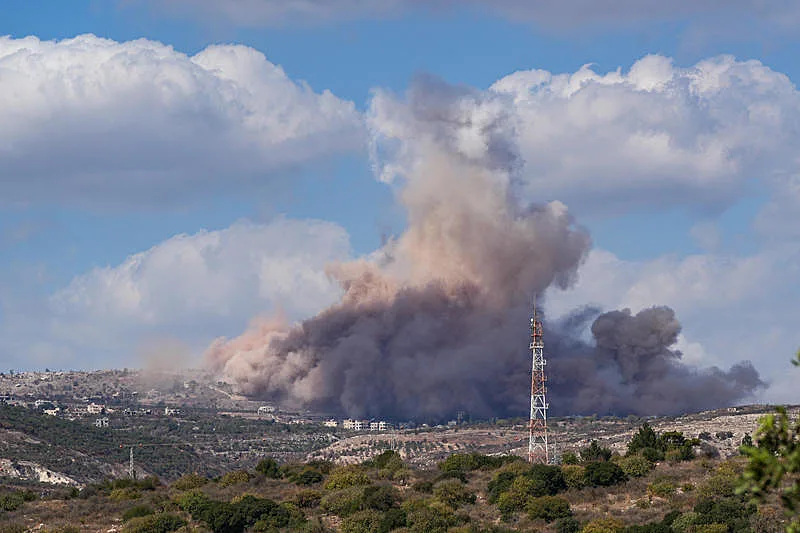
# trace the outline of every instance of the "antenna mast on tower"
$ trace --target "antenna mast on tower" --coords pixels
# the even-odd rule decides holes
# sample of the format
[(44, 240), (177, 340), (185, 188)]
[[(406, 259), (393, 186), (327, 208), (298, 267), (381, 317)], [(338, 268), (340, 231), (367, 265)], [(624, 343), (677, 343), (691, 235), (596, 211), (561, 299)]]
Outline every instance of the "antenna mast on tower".
[(546, 400), (546, 380), (545, 369), (546, 361), (544, 357), (543, 328), (542, 323), (539, 319), (534, 300), (533, 315), (530, 321), (531, 327), (531, 339), (530, 348), (532, 360), (531, 399), (529, 430), (529, 443), (528, 456), (529, 462), (548, 464), (551, 458), (548, 440), (547, 423), (547, 410), (549, 406)]

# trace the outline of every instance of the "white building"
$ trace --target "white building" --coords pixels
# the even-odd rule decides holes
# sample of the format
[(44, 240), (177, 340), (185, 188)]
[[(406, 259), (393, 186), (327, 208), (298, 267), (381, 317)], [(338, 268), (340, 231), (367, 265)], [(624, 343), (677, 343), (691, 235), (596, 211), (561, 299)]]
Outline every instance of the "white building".
[(359, 420), (347, 419), (343, 421), (343, 428), (351, 430), (360, 431), (364, 429), (365, 425), (363, 421)]
[(267, 414), (271, 414), (275, 412), (275, 407), (273, 406), (260, 406), (258, 409), (258, 414), (261, 415)]
[(369, 430), (372, 431), (386, 431), (389, 429), (389, 425), (384, 421), (374, 421), (369, 423)]
[(176, 416), (180, 414), (180, 410), (175, 408), (165, 407), (164, 410), (164, 415), (167, 416)]
[(60, 408), (58, 407), (53, 408), (55, 409), (47, 409), (43, 411), (46, 415), (52, 416), (56, 416), (60, 413)]
[(95, 426), (99, 428), (108, 427), (109, 425), (109, 420), (106, 416), (102, 418), (98, 418), (95, 422)]
[(90, 414), (101, 414), (105, 409), (105, 405), (99, 404), (92, 402), (87, 407), (87, 413)]
[(324, 422), (323, 421), (323, 426), (326, 427), (335, 428), (339, 425), (336, 419), (331, 419)]

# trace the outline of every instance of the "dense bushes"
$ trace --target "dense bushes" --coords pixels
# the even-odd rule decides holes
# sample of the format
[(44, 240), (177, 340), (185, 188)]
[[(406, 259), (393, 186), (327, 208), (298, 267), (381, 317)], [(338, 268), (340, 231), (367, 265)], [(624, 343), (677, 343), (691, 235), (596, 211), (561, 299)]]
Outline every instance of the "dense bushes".
[(451, 455), (438, 464), (438, 468), (443, 471), (458, 471), (467, 472), (482, 469), (497, 469), (510, 462), (521, 461), (521, 458), (517, 456), (488, 456), (477, 453), (472, 453), (468, 454), (455, 454)]
[(329, 476), (325, 484), (325, 489), (330, 490), (344, 489), (350, 487), (370, 484), (370, 480), (364, 471), (362, 467), (352, 465), (334, 469)]
[(190, 514), (194, 520), (205, 522), (214, 533), (241, 533), (247, 528), (256, 527), (262, 530), (300, 525), (304, 520), (302, 514), (288, 504), (278, 504), (272, 500), (260, 498), (250, 495), (246, 495), (231, 503), (213, 500), (201, 492), (195, 491), (185, 493), (178, 497), (177, 502), (180, 508)]
[(476, 503), (476, 496), (471, 492), (460, 481), (453, 479), (442, 481), (436, 484), (433, 489), (433, 494), (439, 501), (455, 510), (464, 505)]
[(509, 520), (517, 513), (525, 509), (529, 502), (534, 498), (545, 496), (552, 496), (567, 489), (567, 483), (560, 467), (538, 464), (533, 466), (519, 465), (511, 465), (496, 473), (488, 485), (488, 495), (490, 503), (495, 503), (504, 520)]
[(617, 464), (610, 462), (594, 462), (586, 465), (585, 474), (586, 481), (588, 485), (597, 486), (610, 486), (625, 482), (627, 479), (625, 472)]
[(125, 525), (122, 530), (123, 533), (169, 533), (177, 530), (186, 525), (186, 521), (178, 516), (172, 514), (160, 513), (130, 519)]
[(585, 467), (578, 465), (565, 465), (561, 468), (567, 487), (571, 489), (581, 489), (586, 485), (585, 472)]
[(648, 474), (653, 468), (653, 464), (646, 458), (641, 455), (634, 455), (619, 459), (618, 463), (623, 472), (630, 477), (642, 477)]
[(490, 503), (496, 502), (502, 493), (510, 490), (515, 481), (520, 478), (525, 478), (517, 483), (517, 490), (524, 490), (526, 496), (537, 497), (547, 495), (554, 495), (561, 491), (566, 490), (567, 486), (564, 475), (559, 467), (539, 464), (530, 466), (521, 463), (517, 465), (512, 464), (495, 474), (488, 485), (487, 490)]
[(569, 503), (566, 499), (555, 496), (544, 496), (533, 498), (529, 500), (526, 507), (526, 511), (531, 519), (542, 519), (549, 523), (557, 519), (568, 517), (572, 515)]
[(208, 479), (197, 474), (187, 474), (176, 480), (172, 485), (172, 487), (177, 490), (183, 491), (196, 489), (201, 487), (207, 483)]
[(123, 521), (126, 522), (132, 519), (146, 516), (154, 514), (153, 509), (148, 506), (140, 505), (128, 509), (123, 513), (122, 518)]
[(606, 461), (610, 460), (612, 456), (612, 452), (609, 448), (601, 447), (596, 440), (592, 440), (589, 446), (580, 450), (580, 458), (583, 463)]
[(251, 474), (245, 470), (238, 470), (229, 472), (222, 476), (219, 481), (220, 486), (225, 487), (229, 487), (235, 485), (249, 482), (251, 478)]
[(639, 454), (652, 462), (668, 459), (672, 461), (686, 461), (695, 458), (693, 447), (700, 444), (700, 439), (686, 439), (681, 432), (674, 431), (657, 434), (646, 421), (633, 436), (627, 447), (627, 455), (631, 456)]
[(0, 494), (0, 511), (14, 511), (20, 508), (26, 502), (36, 500), (36, 495), (30, 491), (14, 491)]
[(313, 485), (323, 481), (326, 473), (330, 471), (330, 466), (326, 463), (310, 463), (306, 464), (289, 464), (283, 465), (280, 469), (280, 476), (298, 485), (305, 486)]
[(280, 469), (278, 463), (273, 459), (268, 457), (260, 461), (255, 468), (255, 471), (268, 478), (275, 479), (279, 479), (282, 477)]
[(378, 511), (387, 511), (396, 507), (400, 501), (400, 496), (396, 489), (389, 485), (363, 485), (361, 486), (352, 486), (332, 491), (321, 498), (320, 507), (324, 510), (342, 517), (348, 516), (359, 511), (370, 509)]

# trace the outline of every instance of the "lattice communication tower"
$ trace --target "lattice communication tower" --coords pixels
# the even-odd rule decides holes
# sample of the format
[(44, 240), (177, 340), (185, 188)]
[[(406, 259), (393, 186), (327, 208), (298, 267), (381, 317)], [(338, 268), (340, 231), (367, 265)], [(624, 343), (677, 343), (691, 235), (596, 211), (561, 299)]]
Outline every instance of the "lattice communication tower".
[(534, 303), (533, 315), (530, 321), (531, 327), (531, 339), (530, 348), (532, 360), (531, 399), (529, 430), (529, 441), (528, 458), (531, 463), (550, 464), (551, 456), (548, 440), (547, 421), (547, 411), (549, 406), (546, 400), (546, 376), (545, 371), (546, 361), (544, 357), (543, 328)]

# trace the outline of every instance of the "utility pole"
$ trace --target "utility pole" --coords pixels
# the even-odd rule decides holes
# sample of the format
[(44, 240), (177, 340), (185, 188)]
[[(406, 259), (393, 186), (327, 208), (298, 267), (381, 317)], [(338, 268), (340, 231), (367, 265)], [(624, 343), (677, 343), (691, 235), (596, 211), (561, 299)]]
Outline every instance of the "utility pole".
[(134, 448), (132, 445), (130, 448), (129, 475), (130, 479), (136, 479), (136, 475), (134, 463)]
[(545, 369), (546, 361), (544, 357), (543, 328), (542, 323), (539, 319), (534, 300), (533, 315), (530, 320), (531, 336), (530, 350), (532, 359), (531, 394), (528, 460), (532, 463), (549, 464), (551, 458), (548, 440), (547, 421), (547, 411), (549, 406), (546, 400), (546, 379)]

